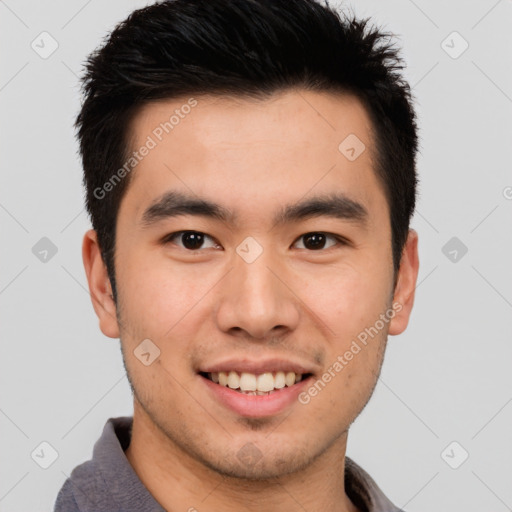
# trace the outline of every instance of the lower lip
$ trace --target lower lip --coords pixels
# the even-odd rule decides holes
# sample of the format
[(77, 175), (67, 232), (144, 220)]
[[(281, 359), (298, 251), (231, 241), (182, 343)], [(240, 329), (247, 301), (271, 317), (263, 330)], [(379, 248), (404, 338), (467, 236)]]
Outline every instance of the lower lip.
[(261, 417), (274, 415), (283, 411), (292, 404), (298, 402), (298, 396), (301, 392), (309, 383), (313, 376), (311, 376), (289, 387), (285, 387), (268, 395), (248, 395), (217, 384), (199, 374), (199, 377), (206, 385), (209, 390), (217, 400), (237, 414), (247, 417)]

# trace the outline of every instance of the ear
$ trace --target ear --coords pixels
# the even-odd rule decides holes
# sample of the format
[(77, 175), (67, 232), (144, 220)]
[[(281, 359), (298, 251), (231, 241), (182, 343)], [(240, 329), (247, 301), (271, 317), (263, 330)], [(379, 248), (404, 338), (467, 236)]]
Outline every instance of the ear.
[(83, 261), (89, 287), (90, 295), (94, 309), (99, 320), (99, 325), (102, 333), (111, 338), (119, 338), (119, 328), (116, 316), (116, 305), (112, 296), (112, 290), (106, 267), (103, 261), (99, 244), (98, 244), (96, 231), (92, 229), (86, 232), (83, 239), (82, 250)]
[(413, 306), (419, 266), (418, 247), (418, 235), (416, 231), (411, 229), (409, 233), (403, 250), (394, 293), (393, 304), (396, 304), (395, 310), (396, 314), (390, 322), (389, 335), (396, 335), (400, 334), (406, 329)]

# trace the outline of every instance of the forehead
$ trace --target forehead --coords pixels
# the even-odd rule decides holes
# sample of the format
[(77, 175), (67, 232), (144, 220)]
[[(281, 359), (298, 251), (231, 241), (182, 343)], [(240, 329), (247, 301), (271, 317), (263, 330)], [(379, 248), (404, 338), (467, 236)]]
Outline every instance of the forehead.
[(130, 206), (133, 215), (142, 215), (147, 204), (171, 189), (214, 200), (247, 217), (261, 217), (268, 211), (269, 218), (275, 218), (275, 204), (292, 202), (309, 194), (340, 192), (360, 203), (369, 205), (383, 199), (383, 192), (374, 172), (374, 146), (370, 119), (363, 105), (354, 96), (298, 90), (280, 93), (263, 100), (223, 96), (199, 96), (154, 102), (144, 106), (135, 117), (130, 127), (131, 149), (137, 151), (149, 147), (132, 172), (130, 185), (122, 202)]

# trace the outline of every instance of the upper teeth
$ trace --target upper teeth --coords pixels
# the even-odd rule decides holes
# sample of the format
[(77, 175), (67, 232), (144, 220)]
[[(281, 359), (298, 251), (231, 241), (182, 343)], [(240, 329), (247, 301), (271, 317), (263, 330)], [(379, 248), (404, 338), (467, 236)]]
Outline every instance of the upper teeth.
[(273, 374), (269, 372), (257, 375), (245, 372), (240, 373), (233, 371), (228, 372), (217, 372), (209, 374), (212, 381), (218, 383), (223, 386), (227, 386), (233, 389), (239, 389), (242, 391), (254, 391), (267, 392), (282, 388), (286, 386), (291, 386), (302, 379), (302, 374), (297, 374), (294, 372), (287, 372), (279, 371)]

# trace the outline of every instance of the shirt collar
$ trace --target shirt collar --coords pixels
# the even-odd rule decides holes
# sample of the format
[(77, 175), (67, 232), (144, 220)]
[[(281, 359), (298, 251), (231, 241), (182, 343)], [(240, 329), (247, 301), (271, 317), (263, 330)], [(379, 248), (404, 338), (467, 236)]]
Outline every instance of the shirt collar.
[[(104, 480), (107, 484), (113, 499), (121, 510), (136, 510), (142, 512), (165, 512), (163, 508), (159, 505), (135, 473), (124, 452), (130, 443), (133, 418), (129, 417), (109, 418), (104, 428), (102, 435), (94, 446), (93, 459), (97, 464)], [(370, 476), (349, 457), (345, 457), (345, 487), (347, 495), (362, 512), (403, 512), (388, 499)]]

